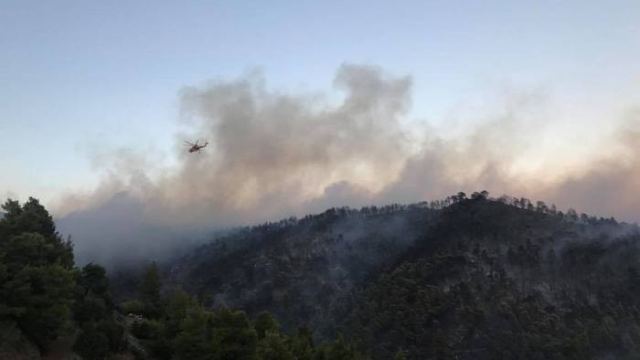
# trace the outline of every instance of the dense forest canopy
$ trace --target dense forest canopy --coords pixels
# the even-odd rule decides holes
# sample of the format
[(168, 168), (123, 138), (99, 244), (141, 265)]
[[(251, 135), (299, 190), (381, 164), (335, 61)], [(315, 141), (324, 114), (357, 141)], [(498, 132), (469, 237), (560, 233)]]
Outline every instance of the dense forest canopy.
[(319, 340), (343, 334), (360, 346), (373, 359), (388, 359), (399, 353), (411, 359), (438, 358), (476, 359), (517, 358), (545, 359), (596, 358), (634, 358), (638, 356), (639, 332), (635, 290), (640, 256), (638, 249), (639, 232), (637, 225), (621, 223), (612, 218), (596, 218), (570, 210), (562, 213), (553, 205), (505, 196), (493, 199), (484, 191), (469, 195), (458, 193), (443, 200), (406, 205), (371, 206), (360, 209), (334, 208), (320, 214), (297, 219), (293, 218), (244, 229), (199, 248), (190, 255), (165, 265), (165, 275), (170, 281), (207, 300), (209, 306), (237, 306), (252, 314), (267, 310), (275, 314), (289, 331), (301, 321), (315, 329), (314, 337)]
[(159, 359), (589, 359), (637, 358), (640, 354), (640, 312), (637, 299), (640, 294), (640, 232), (637, 226), (569, 211), (561, 212), (552, 205), (513, 197), (490, 198), (486, 191), (470, 194), (458, 193), (443, 200), (405, 205), (370, 206), (359, 209), (333, 208), (319, 214), (237, 229), (170, 261), (141, 263), (136, 267), (107, 272), (98, 264), (74, 265), (72, 242), (62, 239), (46, 209), (33, 197), (23, 204), (8, 199), (3, 206), (4, 215), (0, 221), (0, 358), (32, 358), (71, 354), (87, 359), (124, 358)]

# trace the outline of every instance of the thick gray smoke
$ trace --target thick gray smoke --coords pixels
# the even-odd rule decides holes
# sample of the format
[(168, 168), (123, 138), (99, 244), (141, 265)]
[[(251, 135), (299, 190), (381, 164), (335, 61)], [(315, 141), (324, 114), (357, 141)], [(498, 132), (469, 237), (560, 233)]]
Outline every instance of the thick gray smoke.
[[(176, 143), (193, 138), (207, 139), (211, 145), (202, 153), (188, 154), (181, 146), (178, 166), (164, 169), (153, 159), (124, 150), (110, 156), (108, 174), (93, 194), (68, 196), (56, 212), (67, 214), (58, 219), (60, 230), (74, 239), (77, 256), (82, 262), (97, 261), (108, 263), (116, 259), (134, 259), (138, 257), (161, 257), (189, 242), (202, 240), (209, 230), (267, 221), (289, 216), (321, 211), (332, 206), (360, 206), (368, 204), (399, 202), (405, 203), (438, 198), (460, 191), (486, 189), (497, 195), (503, 193), (555, 201), (561, 205), (634, 219), (640, 203), (629, 195), (640, 180), (640, 158), (634, 155), (622, 162), (609, 159), (596, 162), (592, 169), (552, 184), (513, 174), (512, 165), (525, 157), (537, 129), (545, 123), (528, 112), (537, 103), (535, 96), (516, 96), (499, 115), (475, 125), (458, 138), (445, 138), (434, 132), (420, 133), (407, 117), (411, 101), (411, 81), (409, 77), (393, 78), (377, 67), (344, 65), (337, 70), (334, 85), (343, 97), (339, 100), (315, 95), (295, 95), (270, 91), (261, 77), (254, 74), (237, 80), (184, 89), (181, 95), (184, 116), (192, 131), (177, 136)], [(628, 132), (625, 140), (631, 150), (637, 133)]]
[(562, 204), (569, 204), (579, 209), (603, 216), (614, 216), (624, 220), (636, 222), (640, 219), (640, 198), (634, 194), (640, 187), (640, 110), (634, 109), (628, 113), (617, 133), (612, 145), (601, 147), (602, 158), (594, 160), (589, 168), (583, 174), (572, 174), (562, 181), (546, 189), (546, 197), (555, 199)]

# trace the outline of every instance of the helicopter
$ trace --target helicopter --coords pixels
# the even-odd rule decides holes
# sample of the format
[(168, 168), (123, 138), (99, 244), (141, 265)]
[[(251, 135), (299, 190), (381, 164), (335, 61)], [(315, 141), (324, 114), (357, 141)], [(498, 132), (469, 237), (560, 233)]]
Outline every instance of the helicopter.
[(198, 140), (194, 143), (187, 141), (185, 141), (185, 144), (191, 148), (188, 149), (189, 153), (199, 152), (208, 145), (208, 142), (205, 142), (205, 143), (201, 145), (199, 144), (199, 140)]

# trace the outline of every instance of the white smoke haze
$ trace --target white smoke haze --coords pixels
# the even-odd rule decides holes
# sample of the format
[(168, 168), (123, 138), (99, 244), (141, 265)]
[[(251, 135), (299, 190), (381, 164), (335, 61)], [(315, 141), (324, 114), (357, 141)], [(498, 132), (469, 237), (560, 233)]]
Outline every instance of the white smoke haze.
[[(323, 96), (287, 94), (269, 90), (260, 74), (252, 74), (235, 80), (184, 89), (180, 94), (184, 117), (191, 130), (176, 137), (179, 164), (169, 167), (153, 156), (125, 150), (94, 156), (95, 164), (106, 173), (102, 182), (92, 193), (67, 195), (56, 210), (60, 230), (74, 239), (76, 252), (81, 262), (96, 261), (107, 263), (123, 258), (159, 257), (184, 245), (183, 241), (199, 241), (211, 230), (275, 220), (284, 217), (322, 211), (331, 206), (352, 206), (398, 202), (404, 203), (441, 198), (459, 191), (490, 190), (495, 196), (505, 193), (553, 202), (560, 206), (636, 221), (640, 202), (633, 194), (640, 181), (640, 157), (637, 150), (638, 130), (621, 127), (616, 148), (572, 172), (559, 173), (556, 167), (528, 167), (532, 154), (541, 152), (540, 143), (553, 117), (546, 109), (544, 96), (537, 93), (509, 93), (497, 114), (477, 119), (453, 137), (440, 135), (435, 129), (414, 126), (408, 117), (411, 104), (411, 78), (395, 77), (374, 66), (344, 65), (337, 70), (333, 86), (344, 95), (338, 103), (327, 102)], [(210, 142), (201, 153), (187, 154), (181, 142), (197, 138)], [(633, 124), (636, 116), (632, 115), (620, 124)]]

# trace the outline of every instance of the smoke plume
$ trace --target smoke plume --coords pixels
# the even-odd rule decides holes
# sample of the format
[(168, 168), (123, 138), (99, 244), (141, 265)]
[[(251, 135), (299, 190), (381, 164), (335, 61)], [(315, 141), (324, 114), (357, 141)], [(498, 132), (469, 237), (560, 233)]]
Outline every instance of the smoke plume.
[[(488, 190), (497, 196), (504, 193), (555, 202), (560, 206), (636, 220), (640, 201), (631, 195), (640, 181), (640, 160), (636, 146), (639, 132), (627, 128), (620, 131), (616, 155), (593, 160), (588, 167), (547, 180), (544, 176), (518, 171), (518, 164), (526, 163), (538, 136), (542, 136), (549, 115), (536, 110), (542, 100), (535, 94), (512, 94), (498, 113), (466, 126), (455, 136), (443, 136), (436, 130), (417, 126), (408, 117), (411, 101), (411, 78), (394, 77), (373, 66), (342, 65), (337, 72), (333, 84), (341, 97), (282, 93), (268, 89), (261, 75), (254, 73), (236, 80), (183, 89), (180, 95), (184, 119), (191, 131), (176, 136), (179, 164), (170, 167), (149, 155), (123, 150), (95, 159), (107, 169), (103, 181), (93, 193), (67, 195), (57, 208), (59, 227), (63, 233), (72, 235), (79, 260), (109, 262), (119, 259), (163, 256), (169, 251), (184, 247), (184, 243), (204, 239), (213, 230), (321, 211), (332, 206), (352, 206), (397, 202), (405, 203), (440, 198), (459, 191)], [(181, 143), (195, 138), (209, 141), (209, 146), (199, 153), (187, 153)]]

